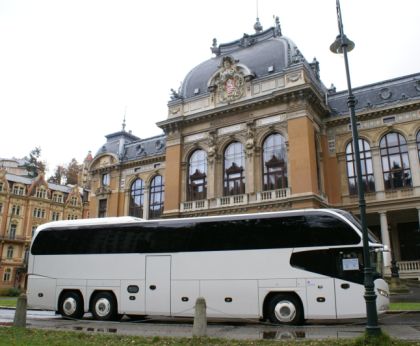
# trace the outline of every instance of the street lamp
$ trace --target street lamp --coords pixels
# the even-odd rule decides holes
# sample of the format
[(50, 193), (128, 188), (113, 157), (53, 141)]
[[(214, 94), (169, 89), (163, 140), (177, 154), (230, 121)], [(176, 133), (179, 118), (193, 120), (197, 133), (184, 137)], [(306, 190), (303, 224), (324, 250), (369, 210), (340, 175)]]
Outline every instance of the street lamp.
[(376, 295), (374, 290), (373, 273), (373, 268), (371, 267), (370, 254), (368, 239), (368, 233), (366, 223), (366, 204), (364, 194), (364, 185), (362, 177), (361, 164), (359, 146), (359, 139), (355, 111), (355, 98), (352, 91), (347, 53), (351, 51), (355, 45), (352, 41), (348, 39), (344, 33), (339, 0), (336, 0), (336, 5), (339, 33), (334, 43), (330, 46), (330, 50), (336, 54), (343, 54), (345, 66), (348, 92), (348, 98), (347, 103), (350, 114), (355, 163), (356, 163), (357, 187), (359, 202), (360, 218), (362, 230), (363, 242), (364, 272), (364, 281), (365, 293), (364, 297), (366, 302), (367, 320), (366, 331), (368, 335), (377, 335), (381, 333), (380, 327), (378, 325), (378, 319), (376, 305)]

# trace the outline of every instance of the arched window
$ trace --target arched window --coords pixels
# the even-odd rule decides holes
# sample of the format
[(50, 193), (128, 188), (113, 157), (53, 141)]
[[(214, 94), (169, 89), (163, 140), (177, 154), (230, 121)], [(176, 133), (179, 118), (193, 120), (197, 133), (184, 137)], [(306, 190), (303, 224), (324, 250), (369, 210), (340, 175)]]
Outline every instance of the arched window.
[(189, 160), (187, 191), (188, 196), (187, 197), (189, 201), (196, 200), (206, 199), (207, 189), (207, 154), (204, 150), (195, 150), (191, 156)]
[(417, 134), (416, 139), (418, 153), (419, 161), (420, 159), (420, 130)]
[(287, 164), (287, 151), (284, 137), (281, 135), (276, 133), (268, 136), (263, 143), (263, 190), (274, 190), (288, 187)]
[(158, 175), (153, 178), (150, 187), (149, 210), (149, 218), (151, 219), (158, 218), (162, 215), (164, 207), (164, 180), (162, 176)]
[[(370, 146), (368, 142), (363, 139), (359, 139), (358, 142), (359, 147), (361, 168), (363, 184), (365, 192), (375, 192), (375, 187), (373, 171), (372, 156)], [(353, 142), (350, 142), (346, 148), (346, 162), (347, 172), (349, 191), (350, 194), (358, 194), (356, 166), (353, 147)]]
[(132, 216), (141, 218), (143, 217), (144, 195), (144, 184), (143, 180), (139, 178), (135, 180), (131, 186), (130, 194), (129, 215)]
[(7, 259), (12, 259), (13, 257), (13, 253), (14, 251), (13, 246), (9, 246), (7, 249)]
[(405, 138), (400, 134), (392, 132), (383, 137), (380, 142), (380, 148), (382, 165), (385, 189), (392, 189), (404, 187), (412, 187), (412, 180), (409, 161), (407, 144)]
[(232, 142), (226, 149), (224, 153), (224, 196), (232, 195), (236, 195), (245, 193), (245, 186), (244, 163), (244, 154), (243, 145), (239, 142)]

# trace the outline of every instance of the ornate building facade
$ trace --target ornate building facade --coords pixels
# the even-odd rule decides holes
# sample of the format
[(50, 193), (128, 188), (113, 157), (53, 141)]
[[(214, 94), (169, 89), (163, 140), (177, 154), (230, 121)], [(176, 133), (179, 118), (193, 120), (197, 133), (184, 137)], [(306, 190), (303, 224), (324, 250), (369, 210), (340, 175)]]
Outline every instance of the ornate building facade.
[[(264, 31), (256, 24), (256, 34), (246, 35), (236, 41), (220, 45), (214, 40), (211, 49), (214, 56), (193, 68), (185, 78), (180, 89), (173, 92), (168, 107), (168, 118), (157, 123), (164, 135), (143, 140), (123, 130), (107, 136), (107, 141), (92, 160), (90, 168), (91, 186), (90, 216), (114, 216), (131, 215), (149, 219), (159, 217), (176, 217), (257, 212), (303, 208), (340, 208), (359, 213), (350, 125), (346, 91), (340, 92), (325, 87), (320, 79), (318, 61), (307, 62), (291, 39), (282, 35), (279, 23), (276, 19), (276, 25)], [(420, 204), (420, 73), (357, 88), (354, 93), (358, 101), (356, 107), (362, 152), (363, 179), (367, 193), (367, 208), (369, 227), (392, 249), (392, 253), (401, 265), (413, 265), (417, 276), (420, 271), (420, 234), (419, 230)]]
[(24, 287), (24, 284), (29, 248), (33, 233), (40, 224), (51, 221), (83, 218), (88, 216), (88, 206), (83, 200), (79, 188), (53, 184), (46, 182), (43, 173), (35, 178), (8, 173), (5, 168), (0, 168), (0, 290), (14, 287), (19, 288)]

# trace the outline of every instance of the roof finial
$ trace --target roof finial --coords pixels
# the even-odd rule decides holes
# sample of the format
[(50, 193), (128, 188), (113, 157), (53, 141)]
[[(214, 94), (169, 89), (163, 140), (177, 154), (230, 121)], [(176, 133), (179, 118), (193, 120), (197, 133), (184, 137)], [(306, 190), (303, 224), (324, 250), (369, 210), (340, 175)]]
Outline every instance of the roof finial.
[(280, 25), (280, 21), (278, 16), (276, 16), (275, 19), (275, 30), (276, 36), (282, 36), (281, 28)]
[(124, 117), (122, 125), (122, 131), (125, 132), (126, 122), (126, 117), (127, 105), (125, 108)]
[(258, 16), (256, 19), (256, 23), (254, 24), (254, 28), (256, 32), (257, 33), (261, 32), (263, 29), (263, 28), (260, 22)]
[(254, 28), (256, 32), (257, 33), (261, 32), (263, 29), (263, 28), (259, 20), (259, 10), (258, 6), (259, 8), (258, 0), (256, 0), (256, 15), (257, 13), (256, 19), (256, 23), (254, 24)]

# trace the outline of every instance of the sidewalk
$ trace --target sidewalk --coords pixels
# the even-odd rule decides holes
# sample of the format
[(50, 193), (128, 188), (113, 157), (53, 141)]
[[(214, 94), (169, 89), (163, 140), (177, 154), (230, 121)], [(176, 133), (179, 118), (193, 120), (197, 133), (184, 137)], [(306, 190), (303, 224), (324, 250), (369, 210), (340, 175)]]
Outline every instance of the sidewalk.
[(420, 302), (420, 281), (410, 280), (401, 280), (403, 284), (404, 284), (408, 287), (409, 291), (410, 292), (404, 293), (393, 294), (390, 296), (390, 300), (392, 303), (399, 302)]

